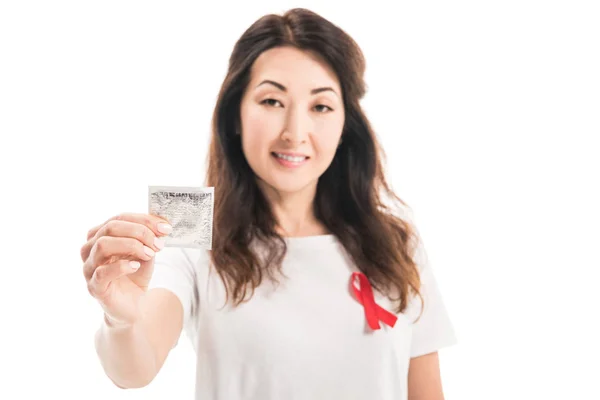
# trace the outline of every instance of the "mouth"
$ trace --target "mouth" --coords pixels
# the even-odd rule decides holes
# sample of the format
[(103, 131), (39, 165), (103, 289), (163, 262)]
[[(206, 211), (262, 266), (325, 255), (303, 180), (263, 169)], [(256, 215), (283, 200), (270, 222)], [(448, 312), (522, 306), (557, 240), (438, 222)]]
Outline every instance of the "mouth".
[(281, 164), (288, 167), (292, 167), (299, 166), (305, 163), (310, 157), (298, 154), (289, 154), (276, 152), (272, 152), (271, 155)]

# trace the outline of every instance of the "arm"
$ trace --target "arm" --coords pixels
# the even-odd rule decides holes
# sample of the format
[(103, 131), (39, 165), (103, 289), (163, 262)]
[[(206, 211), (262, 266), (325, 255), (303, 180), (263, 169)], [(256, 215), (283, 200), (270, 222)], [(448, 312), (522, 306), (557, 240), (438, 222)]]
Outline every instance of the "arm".
[(144, 295), (140, 303), (142, 317), (136, 325), (122, 327), (118, 326), (113, 326), (106, 320), (96, 334), (95, 341), (96, 350), (107, 376), (120, 388), (139, 388), (148, 385), (157, 375), (182, 331), (183, 323), (183, 308), (177, 297), (166, 289), (159, 288), (150, 290)]
[(408, 379), (408, 400), (444, 400), (439, 364), (438, 352), (433, 352), (428, 354), (417, 357), (411, 359), (409, 368)]

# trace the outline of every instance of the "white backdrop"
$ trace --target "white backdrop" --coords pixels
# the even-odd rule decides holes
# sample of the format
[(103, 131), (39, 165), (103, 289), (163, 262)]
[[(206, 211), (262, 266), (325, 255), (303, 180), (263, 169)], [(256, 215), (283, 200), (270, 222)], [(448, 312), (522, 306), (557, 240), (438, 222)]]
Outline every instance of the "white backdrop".
[(440, 353), (447, 400), (600, 399), (600, 389), (593, 383), (599, 372), (599, 275), (600, 72), (600, 14), (594, 1), (454, 1), (389, 3), (370, 1), (359, 6), (321, 1), (210, 2), (210, 10), (197, 1), (9, 1), (0, 2), (0, 155), (2, 220), (0, 269), (0, 399), (66, 398), (109, 399), (193, 399), (195, 359), (187, 339), (172, 352), (158, 377), (147, 388), (126, 391), (115, 388), (103, 373), (93, 348), (93, 336), (102, 316), (99, 307), (86, 291), (78, 252), (90, 227), (123, 211), (146, 212), (147, 185), (201, 185), (212, 110), (232, 46), (242, 32), (259, 16), (297, 6), (309, 7), (342, 27), (356, 39), (367, 57), (368, 94), (363, 104), (387, 151), (389, 177), (400, 196), (413, 208), (461, 343)]

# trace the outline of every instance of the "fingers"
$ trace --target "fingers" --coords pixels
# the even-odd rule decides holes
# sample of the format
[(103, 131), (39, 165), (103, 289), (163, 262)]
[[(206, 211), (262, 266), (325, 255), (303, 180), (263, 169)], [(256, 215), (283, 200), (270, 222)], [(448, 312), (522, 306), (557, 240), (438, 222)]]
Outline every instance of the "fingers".
[(87, 239), (85, 240), (89, 241), (95, 236), (97, 232), (104, 224), (100, 224), (90, 229), (87, 234)]
[(96, 226), (88, 231), (87, 238), (88, 241), (92, 239), (102, 227), (112, 221), (123, 221), (132, 222), (144, 225), (154, 232), (155, 235), (160, 236), (167, 235), (172, 232), (168, 221), (161, 217), (149, 214), (133, 213), (124, 213), (110, 218), (103, 223)]
[(141, 264), (137, 261), (119, 260), (113, 263), (102, 265), (95, 269), (91, 277), (88, 281), (88, 290), (91, 295), (97, 298), (101, 298), (104, 297), (109, 288), (110, 283), (123, 276), (136, 272), (139, 268)]
[(87, 242), (81, 249), (81, 258), (85, 261), (88, 257), (95, 242), (100, 238), (104, 236), (133, 238), (139, 241), (144, 245), (156, 252), (162, 249), (165, 246), (163, 240), (156, 236), (154, 232), (146, 226), (141, 224), (127, 221), (111, 220), (100, 228), (97, 231), (94, 237)]
[(123, 221), (111, 220), (98, 231), (97, 236), (126, 237), (136, 239), (148, 247), (152, 248), (155, 251), (161, 250), (164, 246), (163, 241), (150, 229), (146, 226), (141, 224), (127, 221)]
[(161, 250), (164, 243), (156, 238), (162, 236), (169, 234), (172, 229), (166, 220), (157, 216), (142, 214), (122, 214), (111, 218), (104, 223), (96, 226), (88, 231), (87, 237), (87, 241), (80, 250), (80, 254), (82, 261), (86, 261), (97, 239), (103, 236), (128, 237), (137, 239), (147, 246), (155, 251)]
[[(172, 229), (166, 219), (153, 215), (143, 214), (125, 213), (113, 217), (89, 230), (87, 236), (88, 240), (80, 249), (81, 258), (84, 262), (83, 270), (91, 295), (100, 296), (108, 290), (111, 282), (125, 274), (132, 273), (138, 269), (131, 269), (129, 261), (151, 261), (155, 254), (163, 248), (164, 244), (160, 237), (169, 234)], [(139, 269), (139, 263), (135, 264)]]
[(89, 280), (93, 274), (97, 266), (112, 263), (119, 259), (148, 261), (151, 260), (155, 253), (153, 249), (145, 245), (137, 239), (124, 237), (102, 236), (95, 241), (92, 247), (89, 255), (84, 264), (84, 276)]

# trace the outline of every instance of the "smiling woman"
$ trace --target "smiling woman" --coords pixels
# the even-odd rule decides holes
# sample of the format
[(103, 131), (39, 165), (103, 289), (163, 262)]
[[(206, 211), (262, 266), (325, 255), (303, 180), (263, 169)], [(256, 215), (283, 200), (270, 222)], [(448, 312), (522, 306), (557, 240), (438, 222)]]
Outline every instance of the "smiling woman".
[[(302, 165), (311, 158), (308, 154), (286, 151), (274, 151), (270, 153), (280, 164), (286, 167), (291, 168)], [(317, 113), (325, 113), (335, 111), (332, 107), (324, 104), (329, 102), (338, 105), (340, 101), (332, 101), (325, 96), (324, 98), (315, 100), (309, 98), (311, 103), (314, 101), (324, 103), (316, 105)], [(282, 101), (276, 99), (280, 94), (270, 94), (270, 92), (262, 93), (258, 90), (260, 98), (260, 94), (268, 96), (271, 95), (271, 97), (259, 102), (259, 104), (283, 108)], [(281, 55), (292, 62), (289, 52), (293, 52), (294, 48), (283, 48), (279, 49), (270, 50), (266, 52), (271, 58), (276, 57), (282, 52), (285, 54)], [(285, 95), (289, 94), (288, 89), (280, 83), (270, 80), (264, 80), (257, 86), (257, 90), (261, 86), (266, 84), (273, 86)], [(330, 91), (335, 93), (334, 89), (330, 87), (322, 87), (309, 90), (312, 97), (323, 92)], [(307, 59), (307, 54), (301, 53), (295, 55)], [(258, 60), (255, 69), (260, 68)], [(294, 69), (296, 65), (294, 64), (290, 71)], [(317, 69), (317, 73), (322, 72)], [(266, 124), (270, 121), (264, 121)], [(261, 57), (265, 57), (264, 53)]]
[[(365, 93), (363, 52), (343, 30), (311, 11), (294, 8), (283, 15), (267, 15), (252, 24), (235, 45), (214, 112), (206, 185), (214, 187), (215, 199), (212, 251), (162, 247), (155, 237), (164, 233), (164, 222), (153, 216), (121, 216), (91, 230), (82, 252), (91, 293), (101, 300), (106, 317), (97, 339), (98, 354), (107, 373), (120, 388), (146, 386), (158, 373), (183, 330), (189, 334), (197, 354), (197, 399), (331, 399), (398, 400), (410, 398), (425, 400), (443, 399), (437, 351), (457, 341), (416, 227), (404, 215), (404, 204), (389, 188), (384, 175), (379, 145), (359, 102)], [(134, 269), (119, 261), (113, 265), (101, 265), (134, 247), (143, 261)]]
[[(344, 126), (345, 114), (339, 81), (334, 71), (317, 56), (294, 47), (276, 47), (263, 52), (257, 59), (252, 67), (251, 80), (241, 102), (242, 147), (248, 163), (259, 179), (259, 184), (264, 192), (280, 191), (288, 193), (299, 193), (304, 190), (314, 190), (319, 178), (329, 166), (336, 152)], [(312, 197), (315, 193), (306, 193)]]

